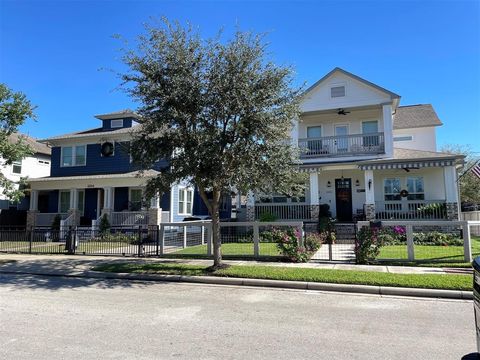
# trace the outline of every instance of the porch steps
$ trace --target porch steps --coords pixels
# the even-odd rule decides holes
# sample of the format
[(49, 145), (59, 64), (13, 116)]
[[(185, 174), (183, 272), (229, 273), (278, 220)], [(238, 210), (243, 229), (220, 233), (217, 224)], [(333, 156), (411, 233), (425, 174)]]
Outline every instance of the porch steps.
[(339, 244), (351, 244), (355, 243), (355, 224), (353, 223), (337, 223), (336, 225), (335, 223), (336, 243)]

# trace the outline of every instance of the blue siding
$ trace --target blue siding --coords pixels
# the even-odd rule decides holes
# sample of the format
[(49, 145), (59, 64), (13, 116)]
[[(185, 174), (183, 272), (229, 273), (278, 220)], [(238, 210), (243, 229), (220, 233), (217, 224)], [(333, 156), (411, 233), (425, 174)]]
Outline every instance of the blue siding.
[(160, 205), (163, 211), (169, 211), (170, 209), (170, 192), (167, 192), (163, 194), (160, 201)]
[[(103, 123), (102, 128), (103, 130), (108, 131), (112, 130), (111, 125), (111, 121), (110, 119), (108, 120), (102, 120)], [(133, 118), (123, 118), (123, 121), (123, 128), (128, 128), (132, 127), (132, 122)], [(120, 119), (115, 119), (113, 120), (118, 120), (122, 119), (122, 118), (118, 118)], [(113, 128), (113, 130), (118, 129), (120, 128)]]
[(49, 213), (54, 213), (58, 212), (59, 190), (52, 190), (54, 191), (50, 191), (49, 195), (48, 210)]
[(120, 211), (127, 210), (128, 208), (129, 192), (129, 188), (127, 187), (116, 187), (114, 190), (114, 211)]
[(98, 218), (97, 211), (97, 197), (98, 189), (85, 189), (85, 200), (84, 213), (84, 217), (90, 220), (96, 219)]

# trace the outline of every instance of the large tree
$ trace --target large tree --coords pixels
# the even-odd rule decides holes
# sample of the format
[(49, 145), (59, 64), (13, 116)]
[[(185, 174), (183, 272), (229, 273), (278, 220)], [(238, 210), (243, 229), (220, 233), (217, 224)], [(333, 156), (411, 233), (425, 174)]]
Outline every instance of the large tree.
[(475, 155), (470, 146), (466, 145), (459, 145), (450, 144), (442, 146), (441, 151), (454, 154), (463, 155), (465, 163), (462, 171), (460, 172), (459, 177), (460, 199), (462, 204), (480, 204), (480, 179), (477, 177), (470, 171), (473, 165), (477, 163), (480, 159), (479, 157)]
[[(18, 161), (33, 153), (33, 152), (22, 136), (17, 136), (18, 127), (25, 123), (26, 119), (35, 119), (34, 107), (23, 93), (12, 91), (8, 86), (0, 83), (0, 160), (2, 166), (11, 165), (13, 162)], [(13, 182), (0, 173), (0, 186), (4, 195), (9, 199), (13, 201), (18, 201), (25, 195), (19, 183)]]
[(292, 71), (290, 67), (278, 66), (268, 59), (266, 51), (267, 47), (262, 36), (238, 31), (233, 36), (231, 40), (223, 41), (221, 36), (203, 41), (198, 32), (189, 27), (163, 20), (159, 26), (146, 26), (146, 33), (139, 37), (137, 47), (125, 51), (123, 60), (130, 70), (121, 75), (126, 91), (141, 104), (138, 111), (142, 119), (140, 130), (134, 133), (132, 145), (132, 158), (144, 169), (149, 169), (159, 159), (167, 159), (169, 164), (157, 177), (148, 182), (147, 194), (166, 191), (174, 183), (185, 180), (196, 186), (212, 217), (214, 269), (222, 266), (221, 244), (219, 222), (219, 207), (222, 194), (229, 193), (234, 189), (243, 191), (254, 190), (275, 191), (294, 195), (302, 187), (297, 170), (298, 151), (289, 141), (292, 122), (299, 114), (299, 89), (292, 86)]

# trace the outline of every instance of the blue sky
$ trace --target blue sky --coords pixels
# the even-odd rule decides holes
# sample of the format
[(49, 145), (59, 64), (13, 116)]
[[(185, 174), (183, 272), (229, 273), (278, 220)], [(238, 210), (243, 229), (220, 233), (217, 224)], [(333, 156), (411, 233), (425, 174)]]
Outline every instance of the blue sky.
[(336, 2), (292, 1), (103, 1), (14, 1), (0, 0), (0, 80), (12, 88), (24, 92), (37, 107), (38, 121), (26, 124), (21, 130), (39, 138), (96, 126), (98, 122), (92, 115), (135, 106), (123, 92), (115, 90), (120, 82), (113, 73), (102, 68), (122, 70), (119, 41), (112, 38), (115, 33), (132, 40), (143, 31), (143, 24), (152, 16), (161, 16), (190, 22), (199, 27), (205, 38), (215, 34), (220, 27), (224, 27), (227, 35), (238, 25), (242, 30), (269, 32), (268, 39), (274, 61), (295, 66), (298, 83), (312, 84), (337, 65), (402, 96), (401, 104), (432, 103), (445, 125), (438, 129), (438, 144), (468, 144), (480, 153), (480, 1), (430, 1)]

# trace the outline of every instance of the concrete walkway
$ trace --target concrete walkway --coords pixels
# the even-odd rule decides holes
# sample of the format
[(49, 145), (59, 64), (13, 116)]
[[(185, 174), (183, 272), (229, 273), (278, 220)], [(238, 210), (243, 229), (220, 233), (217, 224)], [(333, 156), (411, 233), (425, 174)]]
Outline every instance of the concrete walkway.
[[(38, 273), (44, 271), (51, 273), (58, 272), (58, 275), (73, 275), (88, 271), (95, 266), (108, 263), (172, 263), (198, 265), (203, 265), (207, 266), (212, 264), (211, 260), (170, 259), (160, 258), (144, 258), (109, 256), (53, 255), (4, 254), (0, 254), (0, 272), (19, 273)], [(450, 269), (427, 267), (389, 266), (367, 265), (360, 265), (329, 262), (290, 263), (272, 262), (248, 261), (226, 260), (225, 263), (232, 265), (251, 265), (285, 267), (294, 268), (306, 268), (329, 269), (385, 272), (394, 273), (436, 274), (457, 273), (471, 273), (471, 269), (460, 269), (454, 270)]]

